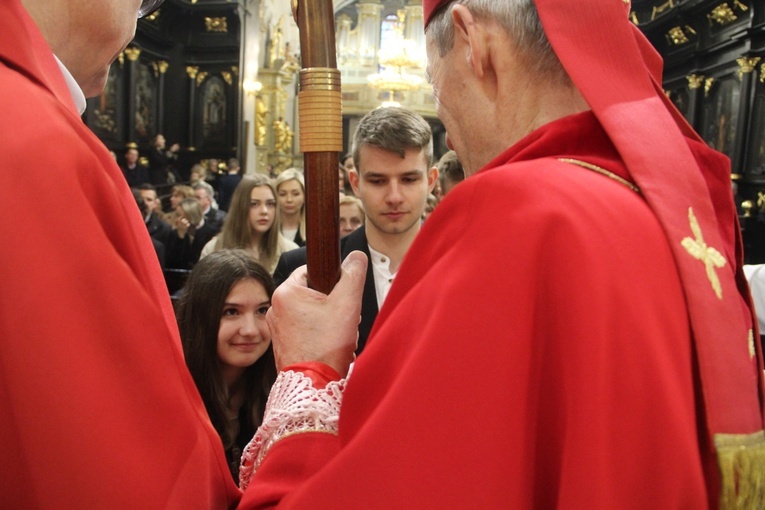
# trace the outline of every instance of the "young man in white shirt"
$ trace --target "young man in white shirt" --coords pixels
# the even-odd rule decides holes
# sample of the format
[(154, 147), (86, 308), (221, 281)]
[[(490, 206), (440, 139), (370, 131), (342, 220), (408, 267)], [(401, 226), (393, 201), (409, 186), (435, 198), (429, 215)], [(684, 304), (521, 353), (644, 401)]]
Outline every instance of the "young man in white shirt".
[[(373, 110), (362, 118), (354, 135), (352, 152), (355, 165), (348, 175), (353, 192), (361, 199), (366, 216), (364, 225), (341, 240), (341, 254), (343, 258), (356, 249), (365, 252), (370, 259), (363, 295), (357, 354), (363, 350), (375, 319), (391, 287), (405, 255), (421, 228), (421, 217), (429, 195), (438, 180), (438, 171), (433, 165), (433, 144), (431, 127), (421, 116), (404, 108), (392, 107)], [(284, 281), (292, 271), (306, 262), (305, 248), (282, 254), (274, 275), (277, 285)]]

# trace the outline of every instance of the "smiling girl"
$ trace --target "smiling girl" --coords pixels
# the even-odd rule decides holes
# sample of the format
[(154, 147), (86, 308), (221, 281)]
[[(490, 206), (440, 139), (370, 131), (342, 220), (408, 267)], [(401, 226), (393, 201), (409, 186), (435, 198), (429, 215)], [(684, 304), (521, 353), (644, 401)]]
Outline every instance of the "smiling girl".
[(212, 423), (221, 438), (233, 478), (238, 482), (238, 466), (242, 451), (261, 422), (269, 392), (276, 376), (270, 333), (265, 317), (275, 286), (269, 273), (244, 250), (220, 250), (199, 261), (190, 275), (178, 308), (178, 321), (186, 363), (200, 393)]

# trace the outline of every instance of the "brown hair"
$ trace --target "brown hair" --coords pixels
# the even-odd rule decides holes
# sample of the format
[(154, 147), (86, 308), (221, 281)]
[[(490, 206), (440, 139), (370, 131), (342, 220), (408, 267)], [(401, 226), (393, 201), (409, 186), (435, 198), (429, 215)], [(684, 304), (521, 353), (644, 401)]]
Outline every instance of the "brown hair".
[(431, 166), (433, 158), (433, 143), (432, 130), (425, 119), (413, 111), (399, 107), (389, 107), (385, 108), (378, 108), (366, 114), (360, 121), (353, 138), (353, 157), (357, 167), (356, 172), (360, 172), (360, 148), (366, 145), (376, 147), (397, 154), (403, 159), (407, 150), (425, 150), (426, 164)]
[(226, 218), (223, 224), (222, 230), (215, 245), (215, 250), (237, 248), (250, 249), (252, 245), (253, 235), (249, 217), (251, 194), (252, 190), (257, 187), (267, 187), (271, 190), (275, 204), (274, 224), (261, 238), (258, 247), (258, 261), (266, 267), (270, 268), (274, 267), (278, 254), (278, 244), (280, 233), (280, 220), (278, 204), (274, 187), (271, 181), (267, 176), (259, 174), (245, 176), (234, 191)]

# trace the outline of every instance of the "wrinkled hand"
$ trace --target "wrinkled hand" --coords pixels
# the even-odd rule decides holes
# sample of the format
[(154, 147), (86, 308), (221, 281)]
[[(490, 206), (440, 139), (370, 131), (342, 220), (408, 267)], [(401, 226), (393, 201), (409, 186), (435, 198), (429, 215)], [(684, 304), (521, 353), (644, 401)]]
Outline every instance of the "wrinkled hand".
[(359, 251), (350, 253), (342, 265), (341, 278), (331, 293), (327, 295), (307, 287), (307, 271), (305, 266), (298, 269), (275, 292), (272, 299), (272, 306), (267, 315), (267, 319), (271, 332), (277, 369), (296, 363), (316, 361), (329, 365), (344, 378), (354, 358), (358, 337), (362, 296), (367, 271), (367, 257)]

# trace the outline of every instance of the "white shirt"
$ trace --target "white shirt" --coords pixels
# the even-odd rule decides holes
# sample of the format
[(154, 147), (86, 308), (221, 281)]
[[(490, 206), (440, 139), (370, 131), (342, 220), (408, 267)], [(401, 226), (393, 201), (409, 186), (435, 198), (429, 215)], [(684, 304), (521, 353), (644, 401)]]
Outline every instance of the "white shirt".
[(290, 229), (282, 228), (281, 231), (282, 234), (286, 239), (294, 241), (296, 235), (298, 231), (297, 227), (296, 229)]
[(385, 255), (376, 251), (369, 245), (369, 249), (373, 272), (378, 309), (381, 309), (384, 301), (391, 287), (396, 274), (390, 272), (390, 259)]
[(765, 332), (765, 264), (758, 264), (756, 265), (743, 265), (743, 271), (749, 284), (756, 315), (759, 325), (760, 333)]
[(59, 66), (78, 112), (81, 116), (85, 112), (86, 106), (86, 99), (82, 90), (72, 75), (65, 66), (54, 53), (54, 58)]

